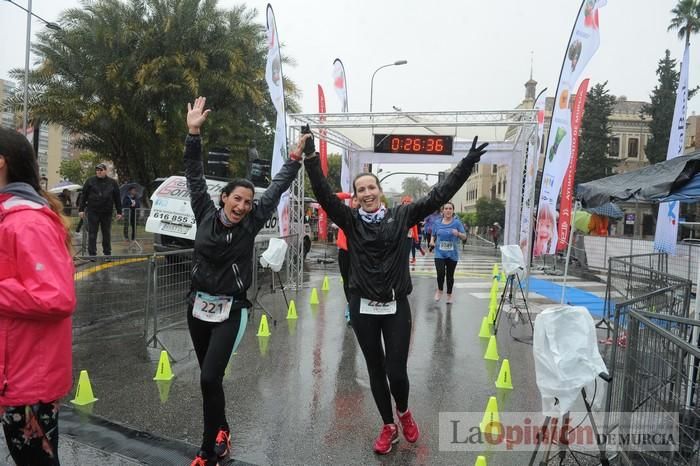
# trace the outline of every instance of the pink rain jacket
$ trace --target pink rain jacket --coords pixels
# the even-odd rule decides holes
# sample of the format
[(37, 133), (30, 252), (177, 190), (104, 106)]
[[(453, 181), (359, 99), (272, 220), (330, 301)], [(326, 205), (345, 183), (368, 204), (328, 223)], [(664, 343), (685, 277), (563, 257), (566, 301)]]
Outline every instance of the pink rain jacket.
[(6, 193), (0, 193), (0, 406), (18, 406), (52, 401), (61, 398), (72, 389), (72, 316), (76, 303), (73, 259), (64, 244), (66, 232), (58, 216), (47, 207), (32, 201)]

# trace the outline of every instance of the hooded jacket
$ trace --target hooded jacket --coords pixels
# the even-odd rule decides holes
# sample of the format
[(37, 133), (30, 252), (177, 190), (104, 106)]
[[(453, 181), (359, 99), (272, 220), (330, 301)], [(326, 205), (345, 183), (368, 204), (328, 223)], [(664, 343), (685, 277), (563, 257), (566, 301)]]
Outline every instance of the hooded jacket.
[(186, 177), (197, 228), (195, 240), (191, 287), (193, 291), (201, 291), (214, 295), (232, 296), (241, 301), (245, 300), (247, 290), (252, 284), (252, 261), (255, 237), (275, 210), (283, 193), (288, 190), (296, 176), (301, 164), (291, 160), (285, 163), (251, 211), (238, 223), (230, 227), (224, 226), (219, 217), (220, 209), (216, 207), (208, 192), (201, 159), (201, 140), (199, 136), (187, 135), (184, 159)]
[(318, 202), (325, 209), (329, 216), (345, 233), (348, 245), (351, 271), (349, 287), (352, 293), (371, 300), (386, 302), (402, 298), (410, 294), (412, 290), (406, 244), (409, 228), (450, 200), (468, 178), (474, 166), (474, 159), (466, 157), (453, 169), (444, 181), (435, 185), (428, 195), (410, 204), (389, 208), (380, 223), (366, 223), (360, 217), (357, 209), (352, 209), (341, 202), (331, 190), (321, 171), (319, 157), (305, 159), (305, 167)]
[(48, 207), (47, 202), (25, 183), (10, 183), (0, 190), (0, 290), (0, 406), (18, 406), (53, 401), (62, 397), (70, 391), (72, 384), (72, 316), (76, 303), (73, 260), (65, 245), (66, 231), (59, 217)]

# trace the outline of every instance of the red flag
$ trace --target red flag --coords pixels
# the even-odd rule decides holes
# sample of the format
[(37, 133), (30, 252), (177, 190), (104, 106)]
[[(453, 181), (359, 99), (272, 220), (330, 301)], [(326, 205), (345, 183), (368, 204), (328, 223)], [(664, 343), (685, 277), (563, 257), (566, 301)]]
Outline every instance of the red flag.
[(574, 183), (578, 154), (578, 148), (581, 122), (584, 112), (589, 79), (584, 79), (581, 83), (575, 97), (571, 119), (572, 137), (570, 159), (569, 164), (562, 185), (557, 247), (557, 251), (563, 250), (567, 247), (569, 238), (571, 222), (573, 194)]
[[(328, 175), (327, 148), (327, 142), (325, 138), (326, 129), (321, 129), (320, 132), (321, 137), (319, 143), (319, 153), (322, 171), (325, 177)], [(327, 241), (327, 216), (325, 211), (320, 207), (318, 213), (319, 239), (323, 241)], [(319, 83), (318, 88), (319, 114), (323, 114), (326, 113), (325, 97), (321, 86)], [(321, 116), (319, 121), (324, 122), (325, 120), (325, 116)]]

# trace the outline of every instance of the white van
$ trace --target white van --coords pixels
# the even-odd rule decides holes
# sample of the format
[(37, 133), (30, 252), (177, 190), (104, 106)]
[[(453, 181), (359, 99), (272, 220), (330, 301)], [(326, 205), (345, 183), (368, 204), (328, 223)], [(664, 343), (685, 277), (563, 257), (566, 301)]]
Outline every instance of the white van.
[[(193, 247), (196, 231), (196, 225), (185, 176), (172, 176), (164, 180), (158, 179), (153, 183), (160, 183), (154, 191), (151, 197), (151, 211), (146, 223), (146, 231), (154, 233), (154, 248), (156, 252), (174, 251)], [(275, 210), (255, 239), (256, 243), (269, 241), (270, 237), (279, 237), (277, 210)], [(221, 193), (228, 182), (224, 180), (207, 178), (207, 190), (214, 202), (218, 207)], [(304, 257), (309, 252), (311, 244), (310, 236), (305, 230), (304, 239)], [(256, 202), (266, 190), (256, 186), (255, 191), (255, 198)]]

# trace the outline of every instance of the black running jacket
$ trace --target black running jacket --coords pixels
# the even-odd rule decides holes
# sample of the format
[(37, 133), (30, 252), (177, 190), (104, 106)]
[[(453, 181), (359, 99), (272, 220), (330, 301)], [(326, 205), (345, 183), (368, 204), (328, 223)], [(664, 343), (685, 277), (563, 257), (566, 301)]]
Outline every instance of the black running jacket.
[(343, 203), (332, 191), (321, 171), (319, 157), (305, 159), (305, 167), (318, 202), (337, 226), (343, 230), (347, 238), (351, 272), (349, 287), (352, 293), (368, 299), (384, 302), (402, 298), (410, 294), (412, 290), (412, 285), (409, 272), (409, 263), (405, 245), (409, 228), (416, 224), (451, 199), (468, 178), (472, 171), (474, 164), (474, 160), (466, 157), (451, 171), (444, 181), (435, 185), (427, 195), (413, 203), (390, 208), (381, 222), (374, 224), (367, 223), (361, 220), (357, 209), (352, 209)]

